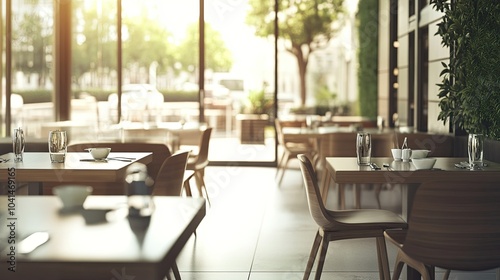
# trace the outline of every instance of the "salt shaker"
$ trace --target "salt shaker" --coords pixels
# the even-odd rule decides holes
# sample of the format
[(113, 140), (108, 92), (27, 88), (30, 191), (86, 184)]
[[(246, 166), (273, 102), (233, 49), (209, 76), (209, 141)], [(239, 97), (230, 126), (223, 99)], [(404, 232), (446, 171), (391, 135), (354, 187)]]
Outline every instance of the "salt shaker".
[(13, 151), (15, 158), (15, 162), (22, 162), (23, 160), (23, 155), (25, 147), (25, 140), (24, 133), (22, 128), (16, 128), (15, 130), (14, 128), (13, 139)]

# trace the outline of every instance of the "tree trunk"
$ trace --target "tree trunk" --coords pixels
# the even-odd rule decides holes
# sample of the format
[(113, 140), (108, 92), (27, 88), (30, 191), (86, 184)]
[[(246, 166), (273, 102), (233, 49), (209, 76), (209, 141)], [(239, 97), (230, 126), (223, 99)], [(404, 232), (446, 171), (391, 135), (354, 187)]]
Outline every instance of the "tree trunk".
[(306, 101), (306, 72), (307, 64), (303, 59), (299, 58), (298, 59), (299, 72), (300, 84), (300, 92), (301, 104), (302, 106), (305, 105)]
[(292, 47), (288, 49), (287, 50), (287, 51), (295, 56), (297, 60), (298, 66), (300, 86), (300, 96), (301, 106), (304, 106), (306, 102), (306, 76), (308, 61), (309, 56), (311, 52), (311, 50), (308, 45), (307, 47), (306, 55), (305, 56), (302, 49), (302, 45), (294, 45), (292, 42)]
[(308, 60), (308, 55), (304, 56), (301, 46), (294, 46), (292, 52), (295, 56), (297, 60), (298, 66), (299, 75), (300, 87), (300, 97), (301, 105), (304, 106), (306, 102), (306, 75)]

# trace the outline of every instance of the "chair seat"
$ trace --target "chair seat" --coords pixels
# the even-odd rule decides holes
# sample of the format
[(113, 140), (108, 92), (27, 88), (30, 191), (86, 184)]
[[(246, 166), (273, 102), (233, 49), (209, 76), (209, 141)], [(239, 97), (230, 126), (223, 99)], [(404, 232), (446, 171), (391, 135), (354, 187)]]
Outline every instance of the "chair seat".
[(405, 228), (407, 225), (400, 216), (390, 211), (375, 209), (357, 209), (351, 210), (336, 211), (326, 210), (327, 212), (336, 223), (323, 226), (324, 230), (341, 230), (345, 227), (351, 229), (380, 229), (401, 228)]

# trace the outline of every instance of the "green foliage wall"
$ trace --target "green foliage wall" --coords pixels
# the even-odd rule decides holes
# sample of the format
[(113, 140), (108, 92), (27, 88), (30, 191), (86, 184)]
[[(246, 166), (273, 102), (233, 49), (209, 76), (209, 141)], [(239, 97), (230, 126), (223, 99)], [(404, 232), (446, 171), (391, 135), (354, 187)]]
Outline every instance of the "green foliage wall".
[(440, 90), (439, 94), (441, 111), (438, 118), (446, 123), (448, 121), (470, 133), (481, 133), (492, 139), (500, 140), (500, 10), (500, 2), (489, 0), (458, 0), (452, 1), (452, 6), (448, 0), (431, 0), (434, 9), (446, 13), (438, 26), (438, 33), (442, 38), (442, 44), (451, 48), (450, 64), (443, 63), (443, 70), (441, 74), (443, 81), (439, 84)]
[(358, 31), (359, 41), (358, 60), (359, 64), (358, 71), (358, 98), (360, 115), (368, 117), (375, 120), (377, 116), (377, 88), (378, 42), (378, 0), (360, 0), (358, 6)]

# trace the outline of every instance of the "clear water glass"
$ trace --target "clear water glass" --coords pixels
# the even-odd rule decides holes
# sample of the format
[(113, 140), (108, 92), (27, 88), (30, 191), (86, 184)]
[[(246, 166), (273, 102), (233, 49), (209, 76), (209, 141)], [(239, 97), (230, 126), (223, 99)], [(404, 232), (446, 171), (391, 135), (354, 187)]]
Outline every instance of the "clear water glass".
[(468, 149), (469, 163), (470, 169), (474, 170), (475, 169), (479, 169), (483, 167), (483, 154), (484, 136), (481, 134), (469, 134), (468, 139)]
[(50, 131), (49, 134), (48, 142), (50, 158), (52, 163), (64, 163), (67, 150), (67, 145), (68, 141), (66, 131), (57, 130), (55, 131)]
[(18, 162), (22, 162), (23, 160), (23, 155), (25, 147), (25, 140), (24, 133), (22, 128), (16, 128), (15, 130), (14, 128), (13, 139), (13, 152), (15, 157), (15, 161)]
[(357, 135), (356, 143), (357, 161), (358, 165), (369, 165), (371, 162), (371, 135), (370, 133), (362, 132), (358, 132)]

